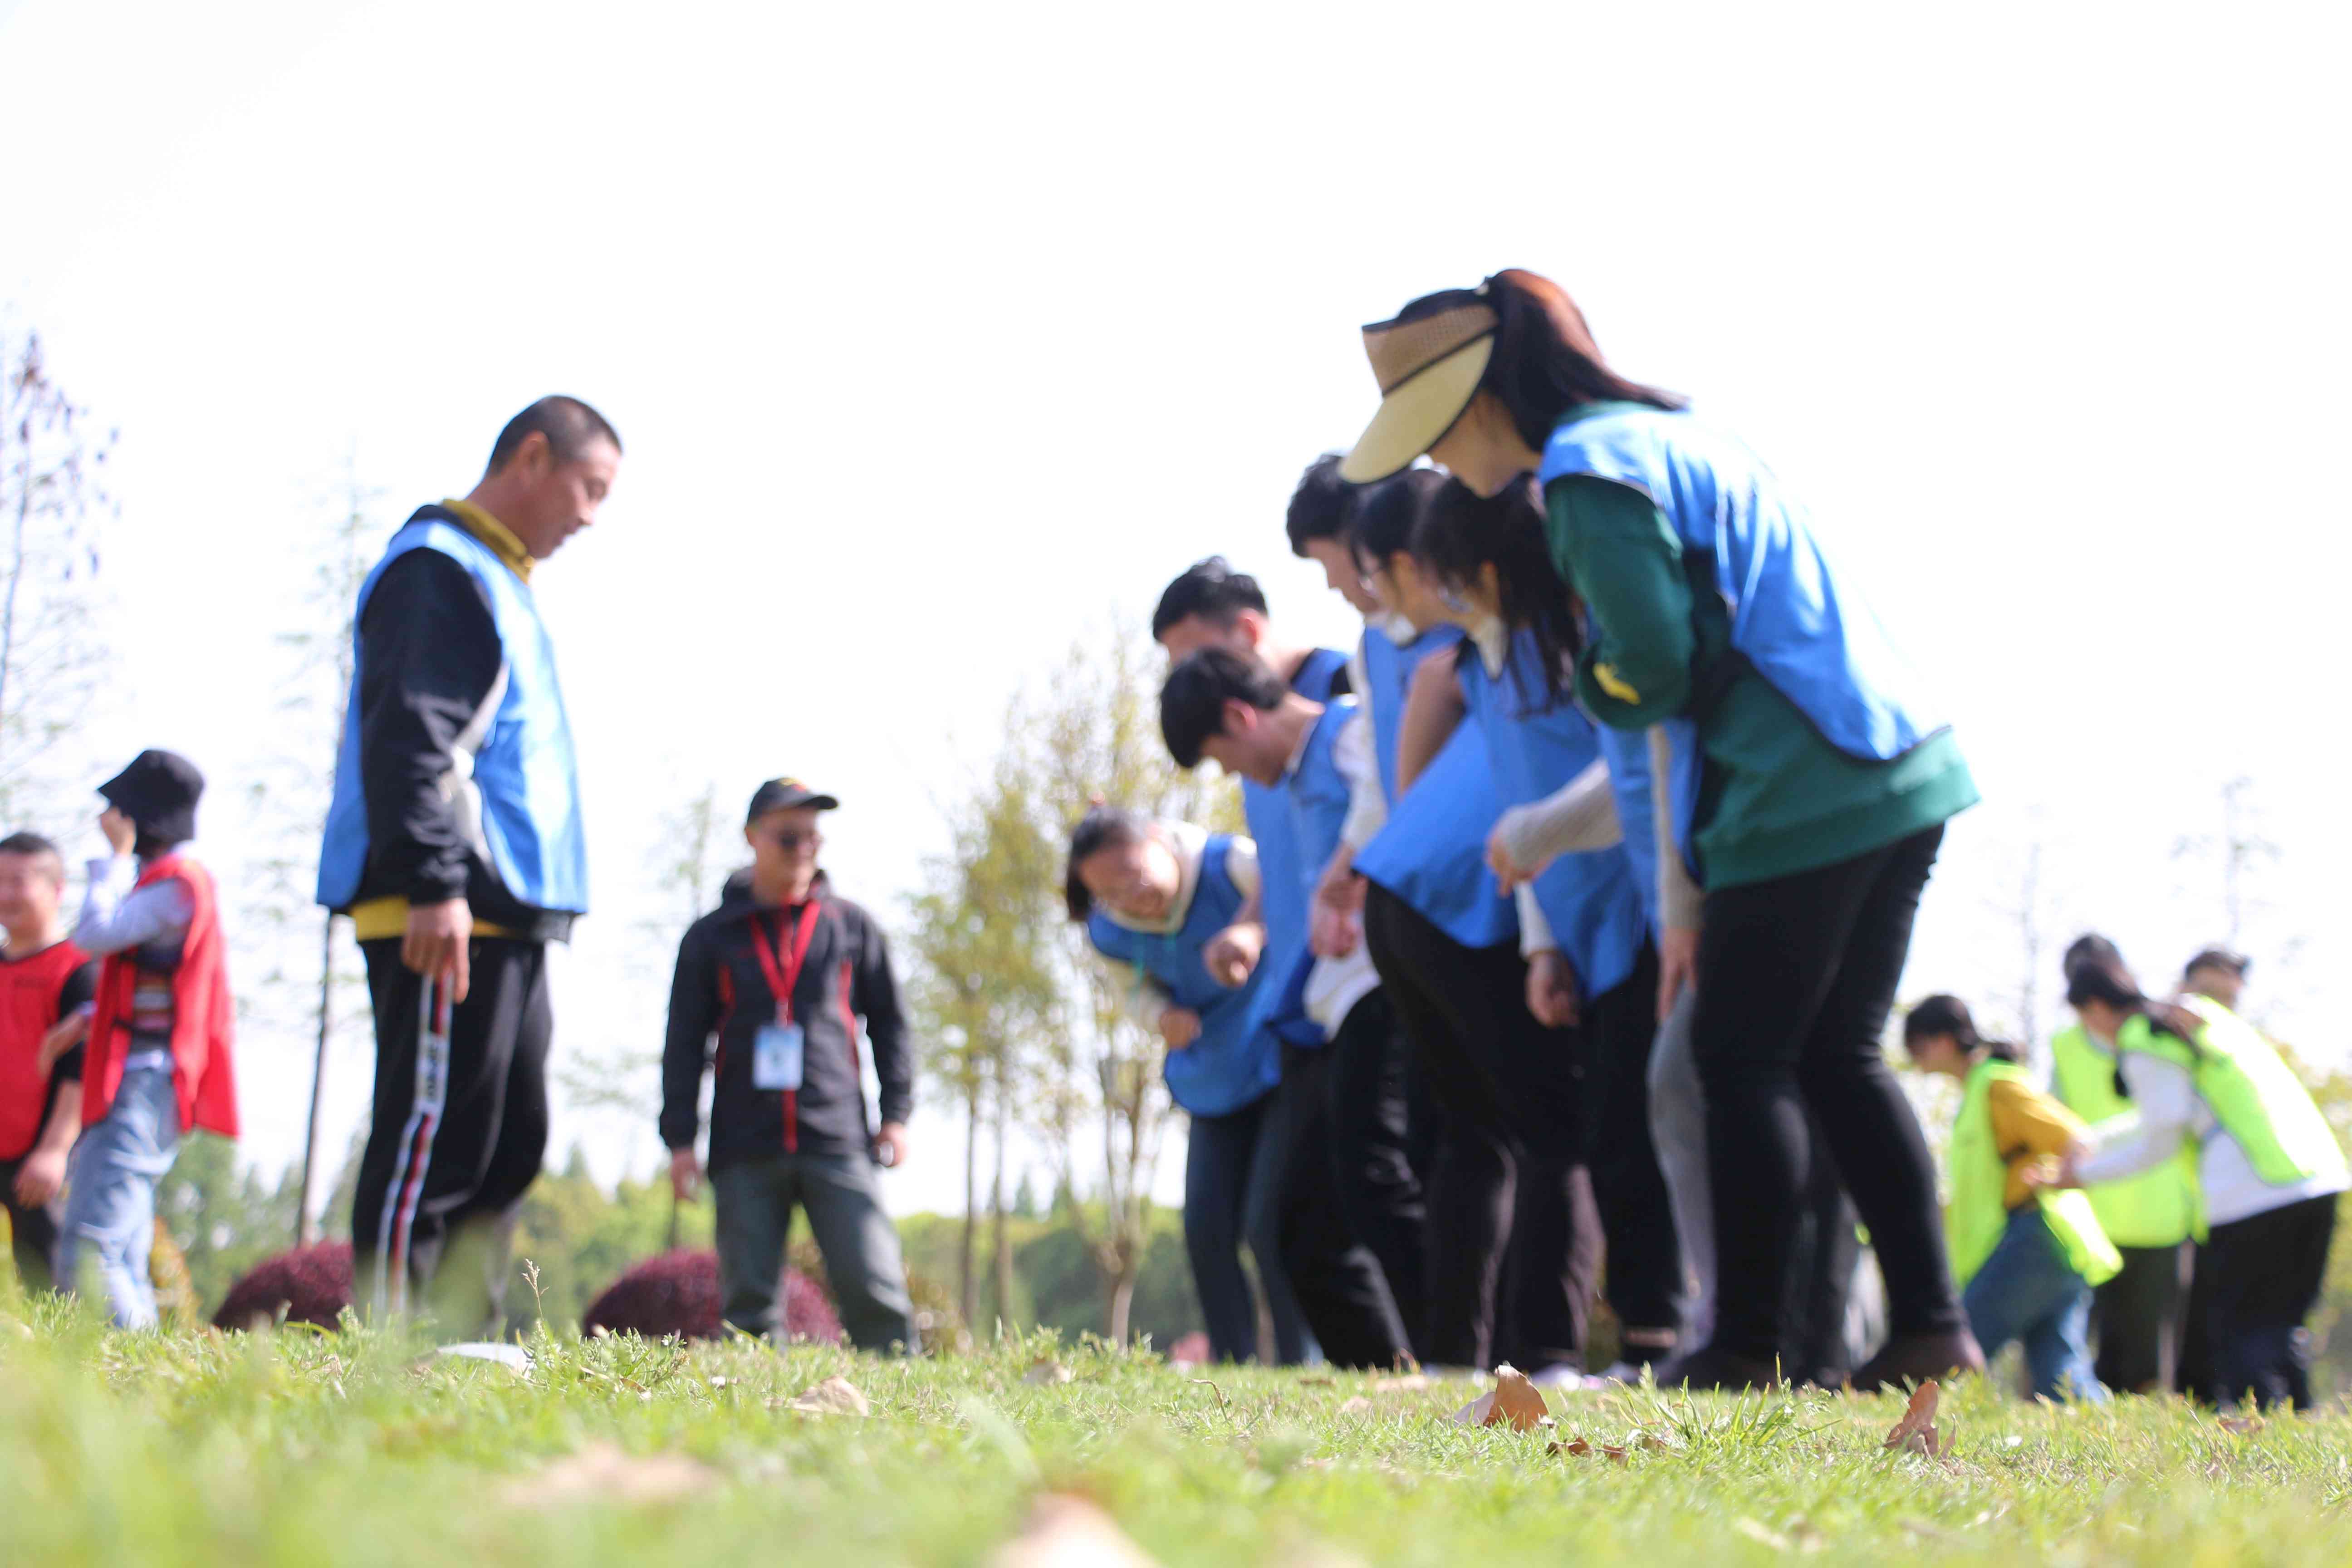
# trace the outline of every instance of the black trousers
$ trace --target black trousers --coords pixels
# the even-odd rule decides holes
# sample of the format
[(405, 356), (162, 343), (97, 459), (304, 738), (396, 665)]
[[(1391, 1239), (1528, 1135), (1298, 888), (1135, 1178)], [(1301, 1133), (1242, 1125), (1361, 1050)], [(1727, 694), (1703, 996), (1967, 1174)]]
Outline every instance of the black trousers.
[(1375, 990), (1356, 1003), (1324, 1052), (1328, 1141), (1339, 1207), (1353, 1237), (1371, 1251), (1386, 1281), (1408, 1343), (1417, 1347), (1425, 1330), (1425, 1199), (1412, 1157), (1414, 1114), (1410, 1100), (1410, 1050), (1384, 990)]
[[(364, 1311), (431, 1311), (449, 1332), (497, 1331), (502, 1322), (512, 1227), (522, 1199), (540, 1172), (550, 1125), (545, 1066), (552, 1029), (543, 943), (492, 939), (470, 943), (470, 991), (464, 1004), (446, 1009), (441, 991), (402, 965), (397, 939), (362, 942), (374, 1015), (377, 1053), (372, 1126), (361, 1161), (353, 1215), (354, 1291)], [(462, 1250), (467, 1264), (440, 1279), (443, 1264)]]
[(1797, 1228), (1811, 1175), (1810, 1108), (1872, 1239), (1887, 1288), (1890, 1331), (1896, 1335), (1960, 1331), (1965, 1325), (1947, 1260), (1934, 1167), (1917, 1121), (1887, 1067), (1881, 1040), (1906, 961), (1918, 904), (1943, 836), (1940, 826), (1850, 860), (1765, 882), (1708, 891), (1700, 945), (1694, 1047), (1706, 1096), (1718, 1271), (1717, 1345), (1737, 1355), (1769, 1362), (1781, 1348)]
[(2155, 1247), (2117, 1247), (2123, 1266), (2119, 1273), (2095, 1289), (2093, 1313), (2097, 1346), (2095, 1373), (2101, 1384), (2116, 1394), (2165, 1392), (2174, 1388), (2187, 1306), (2192, 1243)]
[(5, 1207), (10, 1227), (12, 1253), (22, 1286), (28, 1296), (54, 1289), (54, 1261), (62, 1208), (61, 1201), (30, 1208), (18, 1203), (15, 1194), (16, 1180), (22, 1163), (22, 1158), (0, 1162), (0, 1207)]
[(1286, 1134), (1279, 1088), (1238, 1109), (1221, 1115), (1190, 1118), (1183, 1217), (1186, 1247), (1213, 1360), (1238, 1363), (1255, 1360), (1259, 1350), (1257, 1298), (1241, 1264), (1240, 1252), (1247, 1245), (1266, 1299), (1274, 1336), (1272, 1352), (1276, 1364), (1296, 1364), (1305, 1359), (1306, 1330), (1288, 1284), (1282, 1256), (1280, 1208), (1265, 1190), (1279, 1180), (1286, 1163), (1280, 1142)]
[(1641, 1342), (1653, 1350), (1669, 1345), (1687, 1307), (1682, 1250), (1651, 1131), (1647, 1066), (1656, 1034), (1657, 957), (1646, 942), (1633, 974), (1586, 1006), (1585, 1028), (1591, 1040), (1593, 1090), (1587, 1098), (1591, 1110), (1591, 1176), (1606, 1244), (1606, 1294), (1612, 1309), (1627, 1331), (1650, 1335)]
[(2321, 1294), (2337, 1214), (2338, 1195), (2328, 1194), (2298, 1201), (2247, 1218), (2212, 1226), (2198, 1266), (2211, 1276), (2208, 1325), (2211, 1360), (2222, 1405), (2248, 1398), (2256, 1405), (2291, 1405), (2296, 1410), (2310, 1408), (2308, 1319)]
[(2174, 1391), (2185, 1397), (2218, 1404), (2219, 1396), (2210, 1348), (2210, 1314), (2212, 1279), (2204, 1245), (2191, 1242), (2187, 1248), (2189, 1282), (2179, 1339), (2179, 1352), (2173, 1379)]
[(1411, 1357), (1412, 1347), (1378, 1260), (1351, 1233), (1340, 1202), (1332, 1152), (1328, 1086), (1329, 1047), (1301, 1047), (1285, 1045), (1279, 1103), (1286, 1117), (1287, 1154), (1280, 1175), (1281, 1248), (1292, 1294), (1328, 1362), (1340, 1366), (1391, 1368)]
[(1505, 1262), (1517, 1239), (1502, 1341), (1516, 1362), (1532, 1367), (1580, 1361), (1600, 1251), (1599, 1224), (1585, 1175), (1584, 1043), (1576, 1032), (1547, 1030), (1526, 1010), (1524, 962), (1510, 943), (1475, 950), (1462, 945), (1377, 883), (1367, 888), (1365, 939), (1439, 1112), (1424, 1181), (1426, 1324), (1420, 1354), (1430, 1364), (1489, 1367), (1497, 1360), (1497, 1317), (1506, 1291)]

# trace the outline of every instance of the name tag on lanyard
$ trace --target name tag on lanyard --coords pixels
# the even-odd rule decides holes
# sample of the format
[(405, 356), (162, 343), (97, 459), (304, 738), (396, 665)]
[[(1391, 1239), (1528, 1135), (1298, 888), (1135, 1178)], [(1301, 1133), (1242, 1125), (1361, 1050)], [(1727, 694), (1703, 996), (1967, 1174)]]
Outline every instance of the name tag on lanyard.
[(820, 909), (814, 898), (804, 904), (787, 952), (780, 939), (772, 942), (757, 914), (751, 920), (752, 947), (777, 1005), (774, 1022), (761, 1026), (755, 1037), (751, 1066), (754, 1089), (764, 1091), (793, 1091), (803, 1087), (804, 1068), (804, 1030), (793, 1017), (793, 997), (813, 939)]

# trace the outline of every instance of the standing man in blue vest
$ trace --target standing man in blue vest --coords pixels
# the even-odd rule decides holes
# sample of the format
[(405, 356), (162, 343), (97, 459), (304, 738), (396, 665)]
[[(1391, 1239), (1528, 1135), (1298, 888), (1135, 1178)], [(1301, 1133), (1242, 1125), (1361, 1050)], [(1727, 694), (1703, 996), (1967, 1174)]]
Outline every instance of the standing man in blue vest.
[(524, 409), (498, 436), (485, 475), (467, 498), (421, 507), (399, 531), (359, 592), (355, 667), (320, 861), (319, 902), (352, 919), (366, 963), (378, 1044), (373, 1123), (360, 1167), (353, 1216), (356, 1299), (376, 1315), (431, 1309), (446, 1331), (495, 1332), (502, 1321), (512, 1226), (522, 1198), (539, 1173), (549, 1126), (545, 1066), (551, 1031), (545, 952), (586, 909), (586, 859), (572, 740), (549, 637), (532, 597), (533, 569), (593, 520), (617, 473), (622, 446), (611, 424), (581, 400), (550, 395)]

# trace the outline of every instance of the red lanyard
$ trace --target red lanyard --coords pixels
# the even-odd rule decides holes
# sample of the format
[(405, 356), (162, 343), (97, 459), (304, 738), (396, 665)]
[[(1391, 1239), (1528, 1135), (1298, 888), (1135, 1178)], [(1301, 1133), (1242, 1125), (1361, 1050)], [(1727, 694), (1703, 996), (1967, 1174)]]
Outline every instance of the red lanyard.
[(761, 917), (755, 913), (751, 922), (753, 950), (777, 1003), (779, 1025), (790, 1025), (792, 1015), (792, 998), (811, 944), (819, 911), (818, 902), (813, 898), (804, 903), (794, 934), (788, 962), (781, 955), (781, 942), (771, 942)]

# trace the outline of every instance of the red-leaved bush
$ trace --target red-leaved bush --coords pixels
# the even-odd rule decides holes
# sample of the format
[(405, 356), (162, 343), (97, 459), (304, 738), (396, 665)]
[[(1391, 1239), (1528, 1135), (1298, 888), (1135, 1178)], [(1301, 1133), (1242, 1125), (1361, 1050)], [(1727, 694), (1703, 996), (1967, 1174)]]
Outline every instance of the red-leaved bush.
[[(634, 1332), (651, 1340), (674, 1335), (688, 1339), (715, 1339), (721, 1336), (722, 1306), (716, 1252), (681, 1249), (656, 1256), (628, 1269), (595, 1300), (582, 1321), (583, 1334)], [(841, 1343), (845, 1336), (834, 1305), (823, 1289), (797, 1269), (784, 1269), (782, 1300), (791, 1335), (826, 1343)]]
[(353, 1250), (350, 1242), (322, 1242), (274, 1255), (260, 1262), (233, 1285), (212, 1321), (221, 1330), (245, 1330), (283, 1320), (335, 1329), (342, 1310), (353, 1302)]

